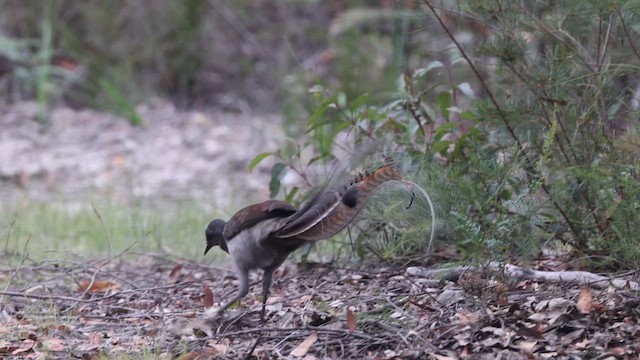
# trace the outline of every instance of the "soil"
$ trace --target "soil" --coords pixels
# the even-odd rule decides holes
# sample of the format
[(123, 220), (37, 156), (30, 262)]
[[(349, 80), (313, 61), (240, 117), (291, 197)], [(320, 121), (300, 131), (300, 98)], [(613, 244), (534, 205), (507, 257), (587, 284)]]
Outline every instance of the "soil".
[(55, 108), (48, 112), (48, 117), (43, 123), (36, 120), (39, 110), (37, 103), (27, 102), (1, 107), (0, 132), (0, 195), (5, 199), (26, 194), (31, 197), (49, 199), (54, 196), (74, 198), (89, 194), (120, 198), (143, 196), (148, 197), (212, 199), (219, 206), (230, 206), (234, 199), (234, 192), (242, 192), (241, 200), (261, 199), (268, 195), (266, 191), (270, 169), (267, 161), (252, 173), (248, 174), (248, 165), (252, 158), (262, 152), (277, 149), (282, 142), (280, 119), (275, 115), (237, 114), (195, 111), (178, 111), (169, 103), (157, 100), (136, 109), (144, 120), (144, 126), (133, 126), (124, 119), (111, 114), (92, 110), (74, 110), (67, 108)]

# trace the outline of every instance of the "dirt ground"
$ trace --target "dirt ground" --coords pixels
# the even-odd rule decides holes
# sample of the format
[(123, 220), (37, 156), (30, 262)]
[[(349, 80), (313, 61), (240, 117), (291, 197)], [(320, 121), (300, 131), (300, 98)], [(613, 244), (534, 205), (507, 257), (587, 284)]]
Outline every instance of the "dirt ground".
[[(350, 268), (338, 263), (301, 265), (290, 262), (278, 270), (268, 303), (266, 322), (259, 322), (260, 276), (253, 274), (254, 286), (240, 305), (215, 319), (203, 320), (206, 309), (214, 309), (235, 293), (237, 281), (230, 269), (207, 266), (165, 254), (132, 254), (99, 260), (72, 258), (36, 261), (8, 252), (18, 267), (0, 267), (0, 283), (9, 284), (0, 290), (0, 357), (22, 359), (174, 358), (187, 359), (229, 358), (264, 359), (285, 358), (318, 359), (637, 359), (640, 355), (640, 297), (631, 284), (614, 287), (606, 282), (587, 287), (573, 282), (556, 283), (507, 276), (499, 272), (482, 270), (425, 278), (383, 262)], [(237, 202), (231, 189), (242, 189), (243, 198), (265, 199), (269, 174), (264, 169), (247, 178), (245, 167), (254, 155), (279, 146), (278, 117), (178, 111), (160, 100), (138, 109), (147, 123), (141, 129), (104, 113), (55, 108), (46, 124), (32, 121), (37, 106), (29, 102), (3, 110), (0, 134), (0, 195), (5, 201), (18, 194), (47, 199), (51, 193), (71, 197), (88, 190), (110, 196), (142, 196), (195, 197), (213, 194), (219, 207)], [(566, 268), (560, 259), (539, 259), (532, 265), (539, 270), (560, 271)], [(625, 282), (631, 274), (617, 274)]]
[(12, 285), (1, 294), (0, 355), (7, 358), (77, 358), (81, 359), (114, 358), (206, 359), (211, 358), (398, 359), (636, 359), (640, 355), (639, 298), (635, 291), (604, 286), (591, 288), (566, 284), (562, 285), (510, 278), (480, 271), (469, 271), (458, 277), (444, 276), (439, 280), (410, 276), (402, 269), (388, 266), (348, 268), (327, 264), (312, 264), (304, 268), (291, 263), (278, 270), (268, 303), (265, 323), (259, 321), (260, 293), (259, 277), (254, 274), (252, 290), (238, 308), (232, 309), (217, 318), (202, 320), (206, 309), (217, 307), (236, 291), (236, 277), (227, 270), (209, 267), (164, 255), (144, 254), (133, 259), (116, 258), (92, 261), (65, 260), (36, 263), (27, 260), (17, 269), (2, 269), (0, 276), (5, 282), (9, 277)]
[(6, 199), (25, 194), (37, 198), (49, 198), (53, 195), (69, 198), (73, 198), (90, 192), (110, 197), (123, 198), (134, 196), (176, 198), (209, 198), (219, 206), (228, 207), (236, 200), (261, 199), (269, 195), (265, 191), (270, 169), (267, 161), (247, 177), (247, 167), (252, 158), (262, 152), (277, 149), (283, 141), (279, 117), (275, 115), (241, 114), (177, 110), (168, 102), (157, 100), (137, 108), (144, 121), (143, 127), (130, 125), (126, 120), (110, 114), (93, 110), (52, 109), (46, 123), (33, 120), (39, 112), (37, 103), (25, 102), (10, 106), (0, 106), (0, 196)]

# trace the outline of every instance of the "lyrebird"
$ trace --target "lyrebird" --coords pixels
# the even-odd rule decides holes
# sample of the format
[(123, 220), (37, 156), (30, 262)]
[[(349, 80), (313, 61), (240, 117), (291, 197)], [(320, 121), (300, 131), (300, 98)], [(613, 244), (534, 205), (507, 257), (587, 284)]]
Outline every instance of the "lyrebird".
[(391, 181), (397, 181), (414, 184), (403, 180), (398, 168), (391, 164), (386, 164), (372, 172), (368, 172), (359, 176), (341, 191), (327, 190), (320, 191), (299, 209), (288, 203), (277, 200), (270, 200), (241, 209), (226, 222), (220, 219), (212, 220), (206, 230), (206, 246), (205, 255), (213, 246), (218, 246), (231, 256), (237, 270), (240, 283), (237, 295), (218, 309), (218, 314), (248, 293), (248, 276), (250, 270), (263, 269), (263, 291), (261, 319), (264, 319), (265, 308), (273, 273), (293, 251), (308, 243), (331, 237), (341, 231), (356, 217), (373, 193), (382, 185)]

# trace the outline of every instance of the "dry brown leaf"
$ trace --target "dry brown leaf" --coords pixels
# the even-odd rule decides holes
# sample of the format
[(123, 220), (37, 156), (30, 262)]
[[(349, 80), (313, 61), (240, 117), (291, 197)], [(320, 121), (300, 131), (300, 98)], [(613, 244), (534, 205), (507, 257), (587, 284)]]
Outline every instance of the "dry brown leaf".
[(609, 312), (609, 308), (602, 304), (598, 303), (592, 303), (592, 307), (597, 313), (602, 314), (607, 312), (608, 310)]
[(56, 325), (53, 325), (49, 327), (49, 330), (53, 330), (51, 331), (62, 333), (67, 335), (71, 333), (72, 329), (68, 326), (64, 324), (60, 324)]
[(0, 354), (9, 353), (10, 353), (19, 348), (20, 347), (16, 344), (18, 343), (11, 343), (6, 341), (0, 340)]
[(464, 348), (463, 346), (462, 352), (460, 354), (460, 358), (465, 359), (467, 359), (469, 356), (469, 346), (465, 346)]
[(577, 309), (583, 314), (589, 314), (593, 308), (593, 303), (592, 305), (593, 298), (589, 287), (585, 286), (580, 293), (576, 305)]
[(210, 288), (205, 284), (206, 285), (203, 285), (204, 296), (203, 301), (204, 308), (209, 308), (213, 306), (213, 294)]
[(96, 281), (92, 282), (85, 280), (78, 282), (78, 290), (82, 292), (86, 291), (93, 292), (106, 292), (110, 290), (116, 290), (121, 288), (121, 285), (118, 283), (110, 281)]
[(33, 340), (29, 339), (25, 339), (20, 345), (20, 347), (14, 350), (14, 351), (10, 354), (15, 355), (31, 351), (35, 345), (37, 343)]
[(353, 333), (356, 329), (357, 325), (356, 318), (352, 310), (347, 308), (346, 313), (346, 318), (347, 326), (349, 333)]
[(88, 335), (88, 337), (89, 343), (93, 345), (99, 345), (102, 343), (102, 339), (103, 337), (101, 333), (95, 332), (93, 332)]
[(608, 354), (610, 354), (617, 357), (623, 357), (626, 353), (625, 349), (621, 347), (613, 347), (608, 349)]
[(511, 346), (513, 346), (521, 350), (528, 353), (533, 353), (536, 345), (537, 345), (537, 341), (522, 341), (518, 343)]
[(584, 340), (574, 343), (575, 348), (578, 349), (585, 349), (592, 344), (593, 341), (591, 339), (585, 338)]
[(183, 266), (182, 264), (178, 264), (174, 266), (174, 268), (170, 271), (169, 276), (169, 283), (173, 284), (177, 283), (180, 278), (182, 274), (182, 270)]
[(223, 344), (210, 344), (209, 347), (216, 351), (217, 354), (225, 355), (226, 354), (228, 350), (228, 346)]
[(216, 354), (217, 355), (222, 354), (215, 348), (209, 348), (198, 351), (190, 352), (178, 358), (180, 360), (202, 360), (214, 358)]
[(474, 324), (478, 322), (479, 320), (479, 316), (477, 313), (462, 309), (455, 315), (459, 318), (459, 323), (463, 325), (470, 324)]
[(291, 351), (290, 355), (296, 357), (301, 357), (305, 356), (311, 347), (317, 341), (318, 337), (316, 332), (312, 332), (307, 338), (298, 345), (295, 349)]
[(63, 351), (65, 348), (63, 340), (54, 338), (49, 338), (51, 339), (46, 339), (43, 341), (43, 345), (45, 346), (47, 350), (56, 352), (57, 351)]
[(74, 350), (79, 352), (82, 353), (88, 353), (96, 351), (101, 347), (98, 345), (83, 343), (76, 346), (74, 346)]

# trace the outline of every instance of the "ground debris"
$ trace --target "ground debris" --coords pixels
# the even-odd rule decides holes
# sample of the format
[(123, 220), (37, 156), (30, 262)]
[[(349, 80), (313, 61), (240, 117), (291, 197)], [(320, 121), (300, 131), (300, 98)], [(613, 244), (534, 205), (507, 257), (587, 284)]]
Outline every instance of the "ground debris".
[(362, 267), (351, 269), (324, 266), (322, 271), (287, 266), (287, 271), (278, 273), (269, 298), (265, 323), (260, 322), (260, 276), (254, 274), (252, 290), (238, 307), (230, 309), (213, 322), (203, 322), (203, 312), (215, 309), (236, 291), (236, 280), (230, 272), (167, 256), (155, 256), (153, 263), (122, 258), (103, 266), (104, 262), (51, 262), (23, 264), (17, 269), (1, 268), (2, 279), (11, 279), (0, 297), (0, 356), (97, 359), (103, 356), (110, 358), (148, 354), (160, 358), (198, 359), (203, 358), (365, 358), (387, 359), (532, 358), (636, 358), (640, 355), (639, 296), (634, 290), (610, 287), (602, 288), (511, 279), (480, 272), (470, 273), (451, 281), (421, 283), (397, 270)]

